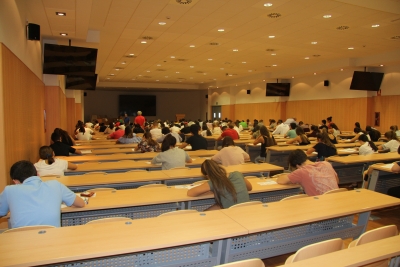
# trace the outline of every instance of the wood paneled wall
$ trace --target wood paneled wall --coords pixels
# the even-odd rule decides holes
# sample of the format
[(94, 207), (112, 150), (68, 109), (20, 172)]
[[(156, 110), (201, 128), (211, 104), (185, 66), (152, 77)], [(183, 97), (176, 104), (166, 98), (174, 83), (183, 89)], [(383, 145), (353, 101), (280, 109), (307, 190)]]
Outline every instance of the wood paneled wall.
[(16, 162), (20, 160), (29, 160), (35, 163), (38, 159), (38, 148), (45, 143), (44, 119), (45, 99), (45, 90), (43, 82), (19, 59), (3, 44), (0, 44), (1, 76), (2, 103), (0, 113), (0, 119), (4, 122), (0, 135), (2, 146), (0, 147), (2, 158), (1, 157), (0, 180), (0, 191), (2, 191), (5, 185), (10, 184), (9, 169)]
[(67, 130), (66, 102), (66, 98), (63, 92), (60, 87), (56, 86), (45, 86), (45, 106), (47, 118), (45, 144), (50, 145), (50, 138), (55, 128), (59, 128)]
[(400, 95), (394, 95), (390, 96), (379, 96), (373, 97), (373, 109), (370, 113), (372, 118), (370, 122), (372, 126), (374, 122), (374, 112), (380, 112), (380, 127), (375, 127), (380, 130), (382, 134), (390, 129), (390, 125), (396, 125), (400, 128), (400, 116), (399, 118), (400, 110)]
[(67, 98), (66, 101), (67, 119), (67, 124), (66, 131), (72, 136), (75, 129), (76, 122), (77, 122), (76, 118), (75, 99), (73, 98)]
[(249, 119), (252, 121), (255, 119), (263, 119), (267, 124), (269, 119), (280, 119), (284, 110), (286, 106), (286, 102), (271, 102), (267, 103), (259, 103), (239, 104), (235, 105), (234, 119), (244, 120)]

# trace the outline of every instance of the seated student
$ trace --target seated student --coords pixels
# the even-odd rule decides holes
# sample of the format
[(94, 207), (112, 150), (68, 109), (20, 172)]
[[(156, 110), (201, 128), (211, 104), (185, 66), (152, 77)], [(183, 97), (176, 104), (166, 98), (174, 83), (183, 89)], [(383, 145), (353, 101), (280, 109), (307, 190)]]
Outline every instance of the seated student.
[(277, 144), (274, 138), (265, 126), (261, 126), (263, 127), (260, 127), (260, 133), (259, 137), (255, 140), (254, 140), (253, 144), (256, 145), (261, 143), (260, 151), (260, 155), (255, 159), (255, 163), (264, 162), (266, 161), (266, 148), (270, 146), (277, 145)]
[(71, 152), (73, 154), (77, 154), (81, 155), (82, 153), (81, 151), (70, 146), (66, 144), (61, 142), (61, 137), (57, 132), (53, 132), (51, 136), (51, 138), (53, 142), (50, 146), (54, 152), (55, 156), (69, 156)]
[(252, 191), (252, 185), (244, 177), (242, 173), (236, 171), (229, 174), (227, 174), (226, 169), (212, 160), (205, 160), (200, 168), (202, 173), (208, 181), (187, 191), (187, 196), (193, 197), (201, 195), (210, 191), (214, 192), (215, 204), (206, 210), (226, 209), (233, 205), (249, 201), (249, 196), (248, 191)]
[(180, 146), (180, 148), (184, 149), (187, 145), (191, 145), (192, 149), (192, 151), (204, 149), (205, 151), (207, 148), (208, 144), (206, 139), (200, 135), (199, 134), (199, 126), (195, 124), (194, 124), (190, 126), (190, 130), (192, 134), (192, 136), (188, 137)]
[(118, 139), (124, 135), (125, 131), (118, 127), (116, 127), (114, 132), (113, 132), (107, 136), (107, 139)]
[(228, 136), (235, 140), (239, 139), (239, 134), (234, 129), (234, 125), (233, 123), (229, 123), (228, 126), (223, 126), (223, 131), (221, 135), (217, 138), (217, 140), (221, 140), (226, 137)]
[[(94, 135), (95, 133), (92, 129), (92, 128), (88, 126), (91, 124), (92, 126), (93, 124), (89, 122), (90, 124), (89, 124), (86, 123), (85, 125), (82, 123), (78, 126), (75, 132), (76, 135), (78, 135), (79, 132), (82, 132), (82, 129), (84, 129), (84, 133), (87, 133), (89, 135)], [(75, 137), (78, 138), (77, 136)], [(90, 140), (89, 138), (88, 140)]]
[(392, 125), (394, 126), (390, 126), (390, 130), (394, 132), (395, 132), (397, 137), (400, 137), (400, 130), (399, 130), (397, 125)]
[(355, 137), (354, 137), (349, 141), (347, 142), (356, 142), (359, 138), (361, 135), (366, 134), (368, 139), (370, 140), (370, 138), (368, 134), (364, 133), (361, 129), (361, 128), (356, 127), (355, 129), (354, 127), (354, 133), (356, 134)]
[(287, 141), (285, 142), (288, 144), (298, 143), (298, 145), (306, 145), (310, 144), (310, 142), (306, 135), (305, 136), (304, 130), (301, 126), (297, 126), (295, 131), (297, 136), (294, 138)]
[(222, 134), (222, 131), (219, 125), (219, 122), (215, 121), (213, 124), (212, 129), (212, 134), (218, 135)]
[(248, 128), (247, 121), (246, 123), (243, 119), (239, 124), (244, 128), (242, 129)]
[(311, 137), (316, 137), (319, 132), (320, 134), (320, 131), (318, 127), (318, 126), (315, 125), (311, 125), (311, 132), (306, 134), (308, 135), (306, 136)]
[(176, 143), (181, 143), (182, 141), (182, 139), (180, 135), (174, 132), (171, 132), (169, 128), (167, 127), (163, 127), (161, 131), (162, 131), (162, 136), (155, 140), (159, 143), (162, 143), (164, 139), (167, 135), (171, 135), (176, 139)]
[(324, 128), (328, 129), (328, 126), (326, 124), (326, 120), (322, 120), (321, 123), (322, 121), (322, 125), (319, 126), (319, 128), (320, 130)]
[(378, 146), (378, 149), (381, 150), (390, 150), (390, 152), (396, 152), (400, 144), (400, 142), (396, 135), (397, 134), (393, 131), (389, 131), (385, 133), (385, 137), (387, 138), (388, 142), (382, 145)]
[(222, 144), (222, 148), (218, 153), (214, 155), (211, 159), (224, 166), (226, 166), (242, 164), (246, 161), (250, 160), (249, 154), (247, 153), (240, 147), (235, 146), (235, 144), (233, 140), (230, 136), (227, 136), (223, 139)]
[[(328, 129), (332, 129), (333, 136), (334, 135), (337, 139), (337, 136), (341, 133), (338, 127), (335, 123), (331, 123), (330, 126), (330, 128)], [(327, 131), (329, 132), (329, 130)]]
[(296, 131), (297, 126), (296, 123), (292, 122), (294, 123), (290, 123), (289, 127), (290, 126), (289, 130), (284, 134), (285, 139), (286, 137), (291, 138), (295, 138), (297, 136)]
[(212, 136), (212, 134), (210, 130), (208, 129), (207, 124), (203, 123), (202, 129), (201, 136), (205, 137), (208, 136)]
[[(69, 135), (67, 131), (65, 131), (60, 128), (55, 128), (54, 131), (55, 132), (60, 136), (61, 136), (61, 142), (70, 146), (74, 146), (76, 144), (74, 139)], [(51, 141), (51, 145), (53, 143), (52, 139)]]
[(381, 133), (377, 130), (371, 127), (372, 126), (367, 126), (366, 129), (366, 131), (371, 140), (371, 141), (376, 142), (381, 138)]
[(125, 144), (138, 143), (143, 139), (140, 137), (136, 136), (136, 134), (131, 132), (133, 131), (132, 130), (130, 126), (126, 127), (124, 132), (125, 132), (123, 136), (118, 139), (116, 143), (119, 144)]
[(358, 149), (359, 151), (359, 155), (367, 155), (375, 153), (379, 150), (378, 149), (374, 143), (371, 141), (367, 139), (369, 138), (365, 135), (361, 135), (358, 140), (361, 145)]
[(34, 165), (37, 171), (38, 175), (38, 176), (53, 175), (59, 175), (63, 176), (65, 171), (69, 170), (67, 169), (73, 170), (77, 169), (77, 165), (63, 159), (54, 158), (55, 156), (53, 151), (51, 147), (49, 146), (42, 146), (39, 150), (39, 154), (40, 160), (36, 163)]
[(51, 225), (56, 227), (60, 227), (61, 216), (60, 207), (63, 202), (68, 206), (81, 207), (85, 207), (85, 202), (73, 192), (64, 185), (55, 180), (44, 182), (37, 176), (37, 172), (34, 165), (28, 161), (18, 161), (10, 168), (10, 175), (15, 185), (6, 186), (4, 190), (0, 195), (0, 217), (7, 215), (8, 211), (11, 214), (10, 221), (11, 228), (38, 225)]
[(135, 151), (141, 151), (142, 153), (149, 152), (157, 152), (160, 150), (160, 146), (159, 145), (152, 137), (150, 132), (148, 131), (146, 132), (145, 132), (143, 136), (142, 141), (140, 141), (138, 145), (135, 149)]
[(286, 134), (289, 129), (289, 125), (282, 123), (282, 120), (278, 120), (276, 129), (275, 130), (272, 134), (275, 135), (282, 135)]
[(150, 131), (151, 134), (153, 139), (156, 140), (162, 136), (162, 133), (160, 127), (159, 129), (159, 124), (157, 120), (156, 119), (153, 123), (152, 128)]
[(100, 122), (99, 131), (100, 132), (104, 132), (107, 128), (107, 126), (102, 122), (101, 124)]
[(84, 128), (82, 125), (79, 129), (77, 134), (76, 135), (77, 140), (83, 141), (87, 140), (91, 140), (92, 138), (92, 136), (89, 131), (86, 131), (87, 128)]
[(115, 132), (116, 127), (115, 127), (113, 122), (111, 122), (108, 127), (104, 130), (104, 134), (111, 134), (111, 133)]
[(359, 122), (355, 122), (355, 128), (357, 128), (361, 129), (360, 123)]
[(177, 167), (184, 167), (186, 162), (191, 164), (192, 160), (187, 153), (187, 152), (179, 148), (175, 147), (176, 143), (176, 139), (173, 135), (167, 134), (162, 142), (161, 149), (162, 152), (153, 158), (151, 162), (153, 164), (162, 163), (162, 170), (166, 170)]
[(314, 152), (317, 152), (317, 159), (319, 160), (323, 160), (328, 157), (335, 155), (337, 155), (337, 151), (335, 146), (331, 142), (326, 132), (322, 132), (322, 133), (317, 134), (317, 141), (318, 143), (313, 147), (308, 149), (306, 153), (308, 154), (306, 155), (310, 155)]
[[(333, 128), (329, 128), (327, 131), (328, 136), (330, 140), (333, 144), (338, 144), (338, 142), (335, 135), (334, 134), (334, 130)], [(326, 132), (326, 129), (324, 128), (323, 127), (322, 131)]]
[(273, 119), (269, 119), (270, 124), (268, 128), (270, 129), (268, 130), (274, 130), (276, 127), (276, 121)]
[(239, 136), (241, 131), (242, 132), (243, 131), (243, 127), (240, 125), (238, 120), (233, 123), (233, 122), (231, 123), (235, 126), (234, 127), (233, 129), (238, 133)]
[(326, 126), (327, 124), (328, 129), (332, 128), (331, 124), (333, 124), (332, 120), (332, 116), (331, 116), (326, 119), (327, 123)]
[[(391, 170), (391, 171), (396, 173), (400, 173), (400, 161), (396, 161), (398, 162), (394, 162), (392, 167)], [(400, 153), (400, 146), (399, 146), (397, 151), (398, 153), (399, 155)]]
[(338, 189), (338, 177), (335, 171), (330, 163), (325, 161), (315, 162), (315, 163), (308, 160), (307, 156), (302, 150), (298, 149), (291, 152), (288, 159), (290, 167), (295, 170), (288, 174), (284, 173), (279, 175), (277, 181), (278, 184), (288, 184), (293, 183), (301, 185), (307, 195), (312, 196), (321, 195), (328, 191), (335, 189)]
[(138, 124), (134, 124), (133, 133), (137, 134), (138, 133), (143, 133), (145, 132), (143, 128)]

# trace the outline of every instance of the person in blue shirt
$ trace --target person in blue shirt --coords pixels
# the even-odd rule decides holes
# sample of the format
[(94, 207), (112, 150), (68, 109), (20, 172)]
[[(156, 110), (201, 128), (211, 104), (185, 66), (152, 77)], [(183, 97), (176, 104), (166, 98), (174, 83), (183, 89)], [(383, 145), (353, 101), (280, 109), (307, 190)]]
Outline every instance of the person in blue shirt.
[(10, 170), (10, 175), (15, 185), (6, 186), (4, 190), (0, 195), (0, 217), (7, 215), (8, 211), (11, 214), (10, 221), (11, 228), (38, 225), (51, 225), (56, 227), (60, 227), (61, 212), (61, 204), (64, 202), (67, 206), (84, 207), (85, 203), (83, 199), (76, 195), (64, 185), (55, 180), (44, 182), (37, 175), (36, 169), (32, 163), (25, 160), (14, 163)]

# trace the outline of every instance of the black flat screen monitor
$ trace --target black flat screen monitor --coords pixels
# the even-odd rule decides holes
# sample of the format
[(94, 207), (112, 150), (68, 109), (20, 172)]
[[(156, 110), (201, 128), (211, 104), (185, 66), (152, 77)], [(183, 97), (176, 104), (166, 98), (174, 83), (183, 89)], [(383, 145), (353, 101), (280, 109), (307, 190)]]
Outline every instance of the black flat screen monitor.
[(266, 86), (266, 96), (289, 96), (290, 94), (290, 83), (267, 83)]
[(91, 76), (95, 75), (97, 55), (97, 49), (69, 46), (50, 44), (45, 43), (44, 48), (44, 53), (43, 70), (43, 74), (71, 75), (80, 76)]
[(380, 86), (383, 79), (384, 73), (372, 72), (354, 71), (353, 76), (350, 87), (351, 90), (361, 90), (374, 91), (378, 91), (380, 90)]
[(90, 76), (81, 76), (67, 75), (66, 78), (66, 89), (83, 90), (96, 90), (97, 74), (94, 75)]
[(123, 115), (126, 113), (130, 116), (135, 116), (137, 115), (137, 111), (142, 111), (144, 117), (145, 116), (156, 116), (156, 96), (154, 95), (119, 95), (119, 115)]

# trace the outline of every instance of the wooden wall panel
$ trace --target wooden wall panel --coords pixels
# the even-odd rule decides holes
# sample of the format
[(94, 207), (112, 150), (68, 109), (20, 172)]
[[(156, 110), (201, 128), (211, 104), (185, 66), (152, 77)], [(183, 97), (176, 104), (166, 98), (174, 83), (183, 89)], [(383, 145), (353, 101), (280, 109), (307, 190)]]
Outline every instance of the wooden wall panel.
[(380, 112), (380, 126), (376, 127), (383, 133), (389, 130), (391, 125), (396, 125), (400, 128), (400, 116), (399, 118), (400, 110), (400, 95), (394, 95), (390, 96), (379, 96), (373, 97), (374, 105), (374, 110), (370, 113), (374, 114), (374, 112)]
[(80, 103), (75, 103), (75, 119), (76, 121), (80, 120), (83, 121), (82, 114), (82, 104)]
[(46, 138), (46, 144), (49, 145), (50, 143), (50, 138), (55, 128), (59, 128), (67, 130), (67, 119), (66, 102), (66, 98), (63, 92), (60, 87), (56, 86), (45, 86), (45, 104), (47, 117)]
[(227, 118), (232, 120), (235, 119), (235, 105), (222, 105), (221, 108), (221, 118), (223, 119)]
[(66, 104), (67, 122), (67, 127), (65, 128), (72, 137), (75, 129), (76, 122), (77, 122), (76, 118), (75, 99), (73, 98), (67, 98), (66, 100)]
[(255, 119), (263, 119), (265, 123), (269, 124), (268, 120), (271, 119), (281, 119), (279, 118), (285, 119), (282, 117), (282, 108), (285, 104), (285, 102), (271, 102), (267, 103), (259, 103), (237, 104), (235, 106), (235, 115), (234, 119), (243, 120), (249, 119), (252, 121)]
[(6, 126), (0, 134), (4, 146), (0, 147), (4, 156), (1, 170), (0, 181), (0, 191), (2, 191), (5, 185), (10, 183), (9, 172), (11, 165), (20, 160), (29, 160), (35, 163), (38, 159), (38, 151), (40, 146), (44, 144), (45, 137), (44, 128), (44, 111), (45, 107), (44, 86), (41, 80), (19, 59), (3, 44), (1, 44), (2, 85), (1, 83), (3, 102), (0, 119), (3, 120)]
[(350, 98), (348, 99), (336, 99), (314, 100), (292, 101), (287, 102), (286, 111), (286, 115), (289, 117), (296, 117), (298, 121), (303, 121), (304, 123), (315, 124), (320, 124), (322, 119), (326, 119), (327, 117), (332, 116), (334, 121), (341, 130), (354, 130), (354, 122), (359, 122), (362, 128), (365, 128), (367, 123), (367, 98)]

